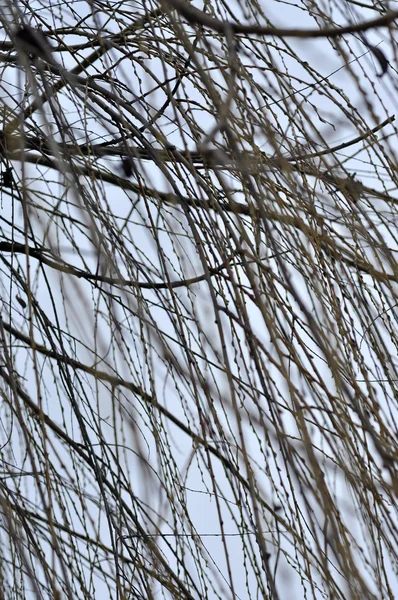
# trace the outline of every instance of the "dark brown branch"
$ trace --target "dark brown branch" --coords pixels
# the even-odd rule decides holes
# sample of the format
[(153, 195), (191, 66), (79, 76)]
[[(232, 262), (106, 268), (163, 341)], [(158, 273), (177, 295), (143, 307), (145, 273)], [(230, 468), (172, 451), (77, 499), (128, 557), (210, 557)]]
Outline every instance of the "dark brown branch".
[[(110, 141), (104, 144), (80, 145), (70, 144), (58, 145), (54, 143), (50, 145), (46, 140), (30, 136), (25, 139), (26, 148), (52, 155), (55, 147), (62, 154), (63, 149), (71, 156), (91, 156), (104, 157), (111, 156), (130, 157), (142, 160), (152, 160), (156, 157), (163, 162), (181, 162), (179, 155), (192, 162), (192, 164), (213, 167), (228, 166), (220, 160), (220, 153), (216, 150), (209, 149), (203, 152), (178, 150), (178, 153), (174, 153), (172, 148), (168, 149), (153, 148), (150, 153), (146, 148), (141, 148), (136, 146), (114, 145)], [(332, 147), (316, 152), (283, 157), (286, 162), (294, 162), (305, 159), (309, 159), (331, 154), (356, 144), (373, 135), (396, 119), (394, 114), (373, 128), (348, 141)], [(270, 164), (280, 165), (280, 160), (269, 156), (264, 153), (254, 154), (246, 153), (245, 158), (252, 162), (259, 162), (259, 156)], [(14, 153), (9, 153), (9, 158), (15, 158)]]
[[(203, 274), (192, 278), (173, 281), (168, 283), (160, 282), (139, 282), (135, 280), (109, 277), (92, 273), (78, 269), (75, 267), (50, 260), (45, 256), (45, 251), (20, 243), (0, 241), (0, 252), (5, 252), (27, 254), (42, 263), (58, 271), (91, 281), (110, 284), (111, 285), (135, 287), (141, 289), (173, 289), (181, 287), (186, 287), (207, 280), (208, 274)], [(209, 267), (209, 272), (211, 276), (219, 274), (227, 265), (227, 261), (225, 261), (217, 267)]]
[(253, 25), (242, 25), (235, 23), (216, 19), (182, 0), (168, 0), (168, 3), (175, 8), (191, 25), (199, 25), (207, 27), (219, 33), (226, 35), (228, 30), (235, 34), (247, 34), (263, 36), (306, 38), (336, 38), (342, 35), (365, 31), (376, 28), (383, 27), (388, 27), (398, 16), (398, 11), (392, 11), (380, 17), (371, 20), (336, 28), (332, 27), (320, 29), (307, 29), (264, 27)]

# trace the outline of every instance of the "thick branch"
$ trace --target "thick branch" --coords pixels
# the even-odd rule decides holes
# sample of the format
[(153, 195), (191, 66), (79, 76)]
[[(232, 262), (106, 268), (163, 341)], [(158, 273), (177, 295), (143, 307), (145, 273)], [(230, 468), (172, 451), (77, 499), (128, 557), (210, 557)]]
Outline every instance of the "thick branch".
[(244, 25), (216, 19), (182, 0), (168, 0), (168, 3), (174, 8), (192, 25), (201, 25), (209, 28), (219, 33), (226, 35), (229, 30), (236, 34), (247, 34), (265, 36), (307, 38), (325, 38), (323, 37), (335, 38), (342, 35), (355, 33), (381, 27), (388, 27), (398, 16), (398, 11), (392, 11), (380, 17), (371, 20), (336, 28), (332, 27), (321, 29), (307, 29), (264, 27), (253, 25)]

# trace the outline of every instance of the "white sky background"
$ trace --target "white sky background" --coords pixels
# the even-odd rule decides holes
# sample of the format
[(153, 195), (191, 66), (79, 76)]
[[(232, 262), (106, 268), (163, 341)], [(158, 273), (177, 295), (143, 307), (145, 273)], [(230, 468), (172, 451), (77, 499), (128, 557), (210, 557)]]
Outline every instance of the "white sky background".
[[(116, 389), (114, 400), (100, 383), (96, 389), (89, 375), (82, 375), (85, 382), (81, 392), (81, 409), (99, 457), (106, 451), (98, 443), (98, 426), (104, 439), (113, 444), (116, 435), (120, 445), (119, 461), (131, 486), (130, 493), (122, 492), (121, 496), (131, 508), (131, 490), (165, 519), (170, 521), (181, 533), (190, 533), (189, 528), (172, 522), (167, 498), (156, 477), (161, 477), (162, 462), (171, 457), (175, 460), (175, 477), (185, 488), (184, 494), (194, 530), (199, 534), (213, 534), (202, 539), (208, 554), (209, 577), (219, 595), (224, 598), (234, 597), (224, 578), (228, 579), (216, 503), (211, 482), (202, 461), (197, 462), (197, 449), (190, 438), (163, 419), (164, 427), (169, 428), (171, 448), (165, 447), (163, 456), (158, 452), (144, 404), (128, 390)], [(138, 319), (132, 315), (150, 317), (162, 333), (175, 338), (175, 325), (159, 305), (156, 294), (146, 290), (147, 306), (139, 303), (135, 294), (125, 289), (119, 289), (112, 305), (107, 304), (83, 281), (44, 269), (51, 282), (50, 288), (61, 328), (76, 337), (69, 341), (68, 353), (91, 367), (95, 361), (91, 351), (93, 343), (100, 358), (95, 365), (97, 369), (113, 373), (150, 392), (153, 385), (157, 393), (157, 401), (194, 430), (200, 433), (196, 408), (188, 394), (177, 394), (174, 378), (181, 376), (176, 369), (167, 369), (161, 360), (165, 351), (154, 326), (140, 329)], [(204, 272), (194, 247), (188, 238), (189, 227), (181, 209), (162, 206), (161, 216), (167, 220), (162, 223), (157, 205), (149, 208), (141, 199), (132, 213), (129, 228), (123, 232), (126, 240), (131, 236), (130, 247), (135, 260), (128, 273), (124, 265), (117, 263), (123, 275), (142, 281), (152, 281), (154, 276), (149, 269), (150, 262), (161, 273), (157, 248), (152, 237), (142, 225), (149, 223), (149, 216), (169, 230), (158, 237), (164, 254), (172, 259), (167, 266), (171, 280), (192, 277)], [(214, 405), (222, 425), (236, 434), (237, 426), (231, 406), (233, 401), (227, 379), (218, 368), (207, 368), (205, 359), (211, 359), (215, 365), (221, 361), (222, 347), (214, 321), (214, 313), (206, 281), (192, 287), (188, 293), (183, 287), (177, 293), (180, 305), (184, 304), (189, 312), (195, 313), (207, 338), (197, 341), (197, 330), (193, 321), (184, 326), (186, 335), (191, 334), (190, 345), (198, 352), (196, 356), (214, 401)], [(40, 387), (34, 373), (31, 353), (20, 347), (14, 357), (17, 373), (25, 378), (23, 385), (37, 403), (41, 392), (45, 412), (74, 439), (80, 442), (79, 424), (73, 416), (64, 380), (63, 396), (59, 397), (60, 375), (48, 359), (40, 358)], [(277, 471), (278, 457), (274, 458), (263, 432), (245, 421), (243, 425), (248, 452), (253, 459), (252, 465), (263, 496), (269, 504), (281, 506), (281, 516), (288, 521), (291, 510), (288, 496), (282, 488), (289, 485), (285, 474)], [(68, 239), (62, 235), (56, 217), (51, 223), (43, 206), (45, 199), (53, 208), (61, 200), (56, 171), (48, 178), (53, 181), (48, 188), (45, 182), (50, 171), (26, 165), (26, 183), (31, 197), (40, 192), (50, 192), (50, 198), (35, 196), (42, 207), (30, 214), (36, 236), (47, 245), (62, 249), (61, 255), (64, 260), (82, 267)], [(226, 499), (220, 500), (226, 537), (237, 598), (256, 598), (257, 590), (252, 568), (245, 565), (240, 537), (231, 537), (239, 531), (229, 512), (230, 508), (238, 523), (241, 518), (221, 464), (213, 458), (216, 480)], [(342, 88), (352, 104), (359, 109), (370, 126), (375, 125), (355, 81), (337, 52), (333, 53), (327, 41), (301, 41), (289, 40), (289, 44), (325, 77), (334, 72), (328, 81)], [(290, 566), (283, 553), (295, 554), (287, 535), (281, 527), (279, 534), (264, 533), (272, 571), (277, 563), (276, 580), (280, 598), (325, 597), (320, 590), (307, 588), (307, 597), (294, 568)], [(371, 100), (375, 115), (381, 122), (396, 111), (395, 77), (376, 78), (380, 68), (368, 52), (359, 63), (352, 63), (353, 72), (361, 78), (361, 86)], [(104, 499), (99, 500), (99, 486), (93, 471), (80, 486), (93, 496), (87, 510), (92, 519), (81, 520), (82, 507), (72, 492), (64, 501), (70, 512), (69, 518), (76, 530), (94, 537), (96, 530), (100, 532), (103, 544), (111, 544), (104, 508)], [(336, 144), (359, 135), (337, 112), (334, 106), (303, 83), (302, 101), (313, 102), (325, 122), (316, 126), (328, 144)], [(332, 482), (335, 477), (334, 489), (345, 517), (350, 523), (353, 536), (363, 548), (365, 558), (369, 552), (363, 542), (361, 530), (348, 489), (340, 473), (334, 471), (329, 459), (325, 458), (325, 477)], [(10, 313), (25, 335), (29, 335), (28, 308), (23, 309), (16, 300), (17, 293), (26, 300), (14, 277), (11, 284), (6, 268), (2, 283), (3, 321), (10, 321)], [(18, 430), (10, 427), (4, 406), (2, 442), (3, 460), (7, 460), (10, 470), (23, 468), (29, 470), (22, 439), (18, 440)], [(308, 27), (314, 25), (304, 11), (285, 4), (263, 6), (275, 26)], [(114, 217), (128, 215), (137, 197), (122, 193), (114, 186), (104, 183), (105, 197), (89, 198), (94, 203), (98, 201), (105, 213), (108, 206)], [(248, 361), (248, 349), (237, 345), (244, 342), (242, 330), (230, 331), (226, 328), (227, 351), (237, 377), (245, 378), (244, 359)], [(54, 306), (35, 259), (31, 259), (32, 292), (49, 319), (54, 320)], [(75, 464), (50, 434), (49, 447), (53, 443), (51, 458), (55, 470), (71, 483), (84, 476), (74, 474)], [(4, 219), (10, 219), (23, 228), (23, 218), (20, 203), (16, 198), (11, 205), (8, 197), (3, 197), (3, 240), (12, 238), (12, 232)], [(270, 365), (269, 369), (275, 379), (268, 381), (271, 394), (280, 405), (290, 406), (289, 387), (281, 381), (279, 371)], [(155, 85), (143, 71), (134, 74), (127, 64), (119, 71), (120, 77), (133, 78), (135, 83), (130, 85), (137, 96), (151, 89)], [(116, 597), (115, 591), (109, 588), (96, 576), (89, 582), (87, 566), (82, 566), (83, 578), (93, 598)], [(272, 343), (260, 311), (251, 304), (250, 320), (259, 340), (268, 348)], [(74, 228), (74, 241), (85, 253), (88, 266), (95, 272), (98, 266), (93, 244)], [(193, 140), (179, 138), (175, 124), (164, 117), (162, 129), (171, 143), (182, 149), (185, 142), (191, 150), (197, 149)], [(170, 191), (156, 167), (150, 161), (142, 163), (142, 171), (148, 184)], [(366, 181), (364, 153), (347, 165), (347, 171), (358, 174), (368, 187), (378, 187), (378, 182)], [(30, 477), (26, 477), (24, 483), (26, 496), (35, 504), (38, 511), (43, 509), (37, 486)], [(152, 513), (154, 524), (139, 516), (145, 530), (151, 533), (155, 531), (155, 523), (163, 533), (171, 533), (171, 528)], [(76, 137), (83, 131), (78, 119), (86, 116), (66, 112), (69, 106), (63, 98), (65, 113)], [(247, 397), (241, 392), (238, 396), (242, 411), (258, 417), (253, 400), (247, 392)], [(201, 597), (206, 597), (193, 558), (185, 556), (186, 565), (201, 592)], [(312, 441), (325, 452), (333, 452), (318, 427), (314, 427)], [(155, 542), (163, 551), (172, 568), (176, 567), (165, 543), (175, 544), (179, 541), (169, 537), (162, 541), (158, 537)], [(320, 359), (315, 359), (327, 387), (333, 390), (334, 384), (330, 372)], [(82, 209), (72, 191), (67, 198), (77, 206), (68, 205), (71, 215), (82, 218)], [(306, 80), (305, 72), (292, 62), (290, 70), (288, 56), (284, 65), (294, 77)], [(178, 344), (168, 340), (168, 347), (174, 351), (181, 368), (188, 369)], [(67, 6), (57, 8), (54, 4), (54, 12), (70, 23), (76, 21), (76, 14), (72, 17)], [(295, 422), (285, 410), (282, 418), (287, 433), (297, 434)], [(102, 164), (121, 176), (120, 158), (104, 160)], [(118, 415), (116, 399), (133, 415), (136, 427), (133, 431), (125, 413)], [(154, 349), (151, 357), (145, 356), (141, 339), (151, 335)], [(289, 271), (296, 276), (295, 287), (304, 295), (308, 284), (300, 278), (292, 266)], [(163, 80), (160, 62), (149, 58), (146, 64)], [(156, 112), (164, 103), (164, 95), (160, 93), (150, 96)], [(396, 576), (386, 558), (386, 569), (391, 574), (390, 584), (394, 595), (397, 591)], [(286, 367), (291, 369), (291, 378), (298, 387), (305, 384), (286, 359)], [(48, 340), (40, 335), (41, 324), (32, 327), (37, 341), (49, 347)], [(367, 35), (367, 40), (378, 43), (384, 40), (383, 30)], [(277, 498), (269, 479), (280, 477), (281, 494)], [(15, 69), (2, 77), (2, 93), (4, 97), (5, 80), (15, 83)], [(200, 125), (209, 132), (214, 124), (203, 112)], [(107, 133), (99, 122), (90, 124), (91, 130), (99, 136)], [(264, 151), (273, 151), (259, 131), (257, 143)], [(270, 515), (263, 532), (276, 531), (276, 521)], [(80, 18), (88, 11), (88, 5), (81, 3), (73, 6)], [(357, 19), (373, 18), (374, 12), (362, 10), (354, 13)], [(154, 470), (151, 475), (137, 455), (145, 456)], [(66, 517), (54, 501), (54, 516), (61, 521)], [(104, 35), (116, 30), (115, 24), (103, 23)], [(283, 115), (277, 104), (273, 109), (279, 124), (283, 123)], [(130, 532), (125, 524), (118, 522), (125, 536), (136, 530), (132, 522)], [(147, 364), (151, 360), (154, 366), (155, 380), (151, 381)], [(105, 468), (104, 475), (115, 486), (111, 468)], [(337, 211), (335, 229), (344, 235), (345, 225), (337, 222)], [(52, 557), (48, 544), (42, 543), (51, 565)], [(126, 347), (117, 343), (122, 332), (127, 340)], [(38, 10), (37, 16), (48, 20), (48, 11)], [(212, 444), (217, 447), (217, 433), (209, 433)], [(13, 239), (23, 243), (23, 237), (14, 230)], [(80, 43), (82, 39), (69, 36), (68, 43)], [(138, 260), (145, 262), (147, 268), (135, 268)], [(396, 251), (396, 241), (388, 239), (389, 247)], [(75, 597), (85, 597), (76, 584)], [(203, 410), (211, 413), (202, 394)], [(237, 201), (246, 201), (242, 193), (233, 197)], [(208, 598), (216, 598), (216, 591), (209, 589)], [(225, 180), (233, 187), (235, 183), (224, 173)], [(361, 68), (369, 75), (369, 81), (361, 76)], [(303, 363), (310, 369), (309, 359), (303, 355)], [(379, 47), (392, 52), (390, 43)], [(315, 354), (316, 350), (308, 336), (307, 342)], [(126, 3), (126, 10), (134, 10), (133, 3)], [(161, 597), (159, 589), (154, 588), (154, 597)], [(322, 518), (319, 510), (314, 504), (313, 512)], [(358, 551), (358, 565), (363, 565), (363, 559)], [(392, 71), (395, 67), (394, 56), (390, 55)], [(24, 256), (18, 259), (23, 273)], [(200, 96), (192, 89), (193, 97), (200, 101)], [(110, 461), (110, 455), (107, 450), (103, 460)], [(303, 530), (302, 535), (311, 538), (310, 532)], [(299, 450), (301, 446), (298, 439), (293, 445)], [(269, 264), (276, 270), (278, 266), (269, 259)], [(270, 439), (274, 429), (268, 423)], [(121, 418), (126, 420), (124, 428), (120, 427)], [(353, 313), (352, 318), (355, 327), (358, 321)], [(320, 143), (314, 132), (313, 143)], [(109, 564), (109, 572), (114, 571), (115, 565)], [(242, 272), (242, 284), (248, 283)], [(278, 396), (277, 391), (282, 389), (285, 395)], [(217, 218), (218, 228), (222, 228), (221, 220)], [(339, 583), (343, 589), (346, 585), (342, 579)], [(287, 238), (284, 250), (289, 250)], [(203, 392), (198, 384), (198, 396)], [(152, 142), (153, 138), (148, 132), (148, 140)], [(219, 251), (214, 247), (216, 260)], [(346, 14), (346, 3), (341, 7)], [(94, 32), (99, 23), (93, 23)], [(313, 116), (317, 111), (308, 109)], [(173, 117), (171, 109), (166, 115)], [(57, 349), (61, 341), (55, 340)], [(164, 290), (164, 297), (171, 299)], [(256, 547), (254, 536), (251, 544)], [(367, 48), (362, 44), (364, 54)], [(312, 308), (308, 297), (308, 307)]]

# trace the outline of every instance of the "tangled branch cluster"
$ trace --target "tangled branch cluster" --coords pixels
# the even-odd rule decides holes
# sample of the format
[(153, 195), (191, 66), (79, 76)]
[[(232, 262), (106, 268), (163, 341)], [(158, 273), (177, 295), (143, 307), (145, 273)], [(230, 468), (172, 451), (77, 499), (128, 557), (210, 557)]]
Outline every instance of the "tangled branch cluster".
[(273, 23), (269, 3), (213, 1), (193, 5), (180, 0), (5, 3), (1, 6), (0, 81), (1, 214), (0, 218), (1, 302), (0, 566), (2, 598), (273, 598), (396, 598), (397, 584), (397, 349), (398, 212), (396, 130), (392, 100), (396, 95), (395, 13), (386, 12), (382, 5), (346, 0), (333, 3), (277, 2), (278, 24)]

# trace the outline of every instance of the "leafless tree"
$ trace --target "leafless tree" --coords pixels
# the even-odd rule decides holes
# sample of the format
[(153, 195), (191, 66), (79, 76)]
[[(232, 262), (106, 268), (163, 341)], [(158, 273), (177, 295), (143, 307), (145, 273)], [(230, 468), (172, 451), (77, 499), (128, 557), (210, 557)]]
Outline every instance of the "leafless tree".
[(397, 237), (398, 207), (396, 137), (397, 60), (396, 25), (398, 14), (385, 2), (349, 0), (299, 3), (214, 0), (189, 4), (184, 0), (3, 1), (0, 6), (1, 296), (1, 353), (0, 598), (237, 599), (392, 599), (398, 597), (398, 412)]

